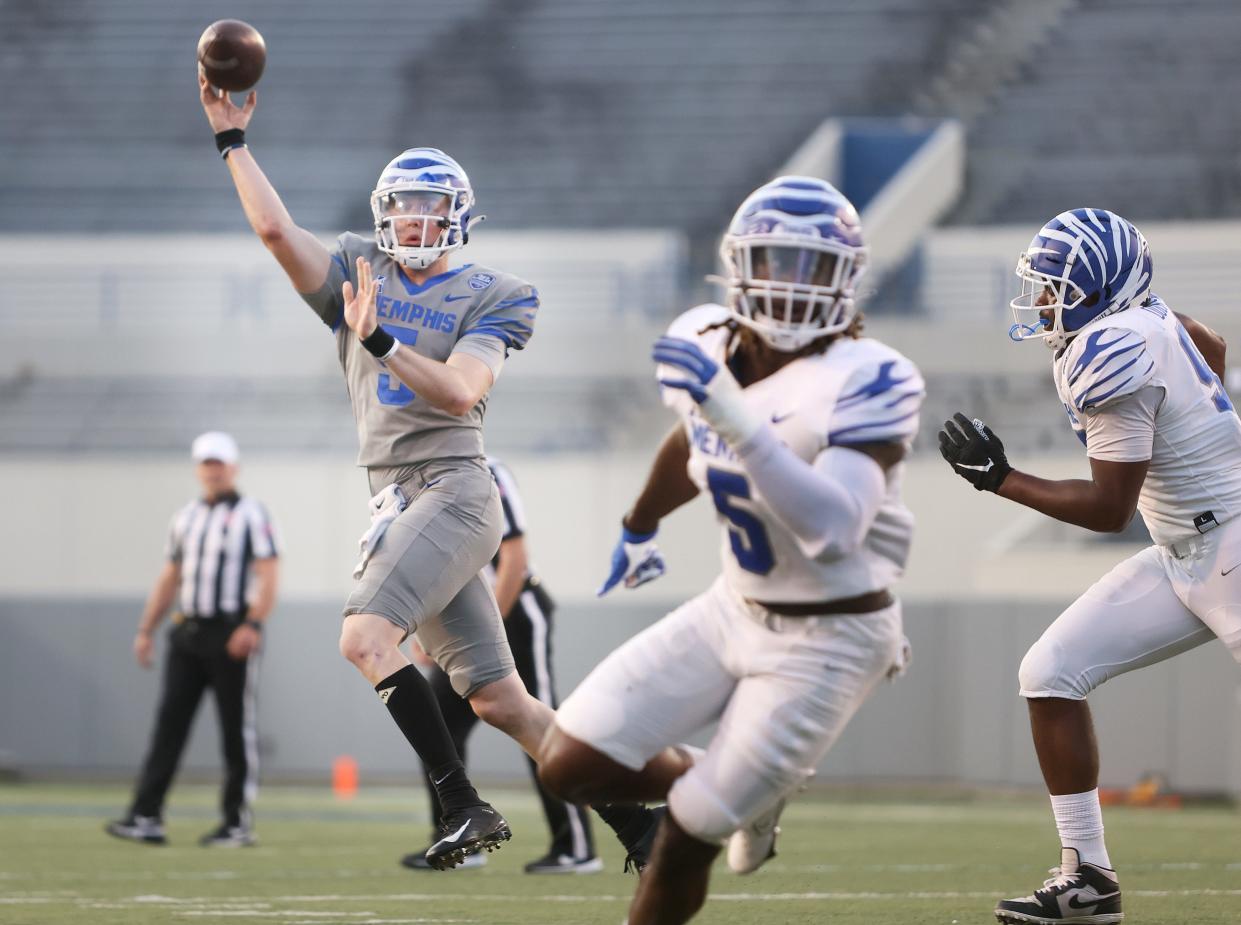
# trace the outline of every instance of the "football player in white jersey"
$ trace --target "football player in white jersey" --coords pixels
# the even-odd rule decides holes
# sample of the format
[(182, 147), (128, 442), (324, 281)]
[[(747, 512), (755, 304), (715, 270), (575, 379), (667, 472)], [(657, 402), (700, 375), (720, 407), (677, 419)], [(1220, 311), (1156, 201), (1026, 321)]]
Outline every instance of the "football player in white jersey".
[[(903, 570), (911, 541), (912, 517), (900, 500), (901, 464), (917, 428), (925, 385), (911, 361), (877, 341), (860, 336), (854, 298), (867, 256), (855, 209), (831, 184), (812, 178), (782, 177), (756, 190), (740, 206), (723, 240), (722, 255), (728, 271), (728, 305), (701, 305), (680, 316), (653, 349), (665, 401), (681, 418), (660, 446), (645, 486), (626, 516), (603, 594), (621, 582), (632, 588), (664, 572), (654, 538), (661, 519), (703, 491), (712, 496), (721, 527), (723, 573), (711, 587), (609, 655), (563, 704), (545, 741), (540, 774), (551, 788), (570, 800), (667, 799), (669, 805), (629, 913), (629, 924), (688, 922), (705, 899), (710, 865), (730, 835), (728, 862), (736, 872), (752, 872), (773, 853), (775, 822), (784, 800), (810, 773), (879, 680), (901, 668), (907, 655), (900, 606), (890, 589)], [(674, 744), (716, 719), (720, 727), (704, 754)]]
[(996, 918), (1008, 923), (1114, 923), (1123, 918), (1118, 880), (1106, 848), (1097, 788), (1098, 752), (1086, 696), (1102, 682), (1219, 638), (1241, 662), (1241, 571), (1233, 575), (1241, 556), (1241, 424), (1221, 384), (1225, 345), (1219, 336), (1195, 320), (1176, 314), (1151, 291), (1152, 263), (1147, 241), (1125, 218), (1100, 209), (1079, 209), (1059, 214), (1039, 231), (1017, 264), (1024, 291), (1012, 304), (1017, 321), (1009, 333), (1016, 340), (1043, 339), (1052, 350), (1057, 392), (1090, 459), (1091, 479), (1048, 481), (1011, 468), (998, 438), (980, 421), (957, 414), (939, 435), (941, 452), (957, 472), (974, 485), (1063, 521), (1098, 532), (1119, 532), (1139, 510), (1156, 544), (1118, 565), (1091, 587), (1050, 626), (1025, 656), (1019, 671), (1020, 694), (1027, 699), (1034, 741), (1062, 844), (1061, 861), (1052, 878), (1029, 896), (999, 902)]

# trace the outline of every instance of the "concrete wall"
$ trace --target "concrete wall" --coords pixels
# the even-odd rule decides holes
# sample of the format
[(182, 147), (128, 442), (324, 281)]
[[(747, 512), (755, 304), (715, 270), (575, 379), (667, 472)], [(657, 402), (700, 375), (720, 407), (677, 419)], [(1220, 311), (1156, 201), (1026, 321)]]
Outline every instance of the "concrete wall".
[[(1035, 786), (1040, 781), (1014, 676), (1022, 654), (1056, 610), (1041, 604), (975, 600), (968, 602), (909, 603), (905, 619), (916, 657), (910, 672), (896, 683), (881, 686), (819, 768), (823, 779), (936, 780), (986, 785)], [(139, 599), (8, 599), (0, 602), (0, 748), (19, 769), (132, 773), (144, 753), (158, 687), (158, 671), (144, 672), (134, 664), (128, 650)], [(269, 629), (260, 683), (260, 746), (265, 774), (326, 780), (333, 757), (347, 753), (358, 760), (364, 780), (413, 775), (412, 755), (370, 689), (336, 653), (338, 606), (331, 602), (285, 601)], [(1209, 645), (1165, 664), (1110, 682), (1092, 698), (1103, 751), (1103, 784), (1128, 785), (1143, 771), (1158, 770), (1183, 790), (1241, 793), (1236, 733), (1239, 716), (1236, 667), (1221, 647)], [(605, 653), (663, 613), (663, 605), (651, 601), (623, 606), (577, 603), (557, 613), (556, 664), (561, 694), (567, 693)], [(521, 778), (526, 772), (515, 745), (491, 729), (480, 728), (472, 742), (471, 765), (479, 774)], [(219, 766), (214, 707), (204, 704), (184, 767), (211, 770)]]
[[(157, 690), (157, 676), (134, 666), (128, 647), (145, 592), (156, 571), (167, 517), (194, 489), (187, 461), (7, 459), (0, 466), (0, 751), (23, 768), (130, 772), (141, 758)], [(907, 472), (907, 496), (920, 521), (911, 567), (902, 589), (916, 662), (908, 678), (881, 689), (823, 765), (824, 777), (877, 777), (1026, 785), (1039, 779), (1014, 678), (1022, 653), (1061, 608), (1134, 548), (1045, 531), (1021, 510), (947, 480), (939, 460), (916, 459)], [(324, 776), (334, 755), (354, 754), (368, 776), (412, 773), (410, 755), (369, 689), (336, 653), (340, 603), (347, 593), (356, 537), (365, 526), (363, 478), (347, 459), (245, 458), (242, 485), (271, 506), (285, 534), (283, 597), (268, 634), (260, 698), (265, 766), (275, 774)], [(557, 660), (562, 696), (615, 645), (708, 584), (718, 569), (717, 535), (709, 505), (700, 499), (669, 520), (660, 537), (672, 567), (666, 579), (596, 602), (592, 592), (605, 571), (617, 519), (644, 476), (646, 453), (611, 457), (535, 457), (510, 459), (525, 494), (534, 559), (560, 603)], [(1212, 646), (1110, 683), (1092, 699), (1100, 725), (1106, 783), (1129, 783), (1143, 770), (1161, 770), (1183, 788), (1241, 793), (1241, 675), (1219, 645)], [(482, 729), (474, 755), (480, 772), (523, 775), (514, 745)], [(214, 721), (206, 709), (186, 764), (192, 768), (215, 767)], [(1052, 477), (1070, 476), (1085, 466), (1080, 459), (1044, 459), (1037, 471)]]

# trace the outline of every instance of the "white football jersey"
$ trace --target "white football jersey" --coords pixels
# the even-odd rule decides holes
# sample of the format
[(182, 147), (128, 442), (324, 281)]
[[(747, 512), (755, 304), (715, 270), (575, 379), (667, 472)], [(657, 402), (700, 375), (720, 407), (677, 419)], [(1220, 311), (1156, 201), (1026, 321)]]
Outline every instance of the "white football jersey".
[(1164, 389), (1164, 396), (1155, 417), (1155, 430), (1148, 471), (1137, 506), (1156, 543), (1164, 546), (1208, 530), (1241, 512), (1241, 423), (1218, 377), (1212, 372), (1181, 323), (1165, 303), (1153, 296), (1150, 302), (1101, 318), (1084, 328), (1054, 361), (1055, 384), (1075, 431), (1088, 449), (1084, 417), (1103, 414), (1098, 424), (1107, 427), (1106, 409), (1148, 385)]
[[(899, 496), (903, 465), (894, 466), (887, 472), (887, 496), (860, 548), (849, 556), (832, 561), (810, 560), (754, 487), (737, 457), (700, 415), (697, 404), (684, 390), (663, 388), (664, 402), (681, 416), (692, 448), (688, 469), (692, 482), (712, 497), (723, 531), (721, 552), (725, 579), (744, 597), (767, 603), (814, 602), (846, 598), (889, 587), (903, 572), (912, 538), (913, 518)], [(822, 354), (799, 358), (768, 377), (743, 389), (750, 407), (772, 425), (778, 437), (808, 464), (830, 446), (880, 442), (911, 442), (916, 433), (925, 386), (917, 367), (900, 353), (873, 339), (840, 337)], [(701, 333), (707, 326), (728, 320), (730, 313), (722, 305), (706, 304), (687, 311), (671, 324), (668, 335), (694, 341), (707, 354), (723, 366), (729, 333), (724, 327)], [(657, 378), (677, 379), (680, 371), (660, 365)]]

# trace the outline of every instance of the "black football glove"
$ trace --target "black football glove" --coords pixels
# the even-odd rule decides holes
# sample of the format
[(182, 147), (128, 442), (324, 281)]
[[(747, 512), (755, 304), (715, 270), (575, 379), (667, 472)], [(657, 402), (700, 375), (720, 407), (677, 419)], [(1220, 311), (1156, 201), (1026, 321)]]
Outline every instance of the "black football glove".
[(941, 453), (957, 473), (971, 483), (978, 490), (996, 492), (1012, 469), (1006, 458), (1003, 446), (998, 437), (979, 419), (971, 420), (958, 411), (938, 434)]

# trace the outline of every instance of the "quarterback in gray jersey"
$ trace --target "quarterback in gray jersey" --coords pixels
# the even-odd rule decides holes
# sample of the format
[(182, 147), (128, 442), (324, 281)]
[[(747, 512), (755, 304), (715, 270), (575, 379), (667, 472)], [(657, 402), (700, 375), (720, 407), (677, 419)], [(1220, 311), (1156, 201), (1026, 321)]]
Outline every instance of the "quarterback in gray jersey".
[(522, 349), (533, 331), (539, 296), (528, 283), (497, 270), (469, 264), (450, 267), (449, 256), (468, 241), (474, 197), (468, 178), (458, 163), (435, 148), (410, 148), (386, 165), (370, 198), (375, 225), (374, 240), (344, 233), (331, 250), (295, 223), (245, 144), (244, 134), (257, 102), (253, 91), (239, 107), (200, 76), (200, 98), (251, 226), (288, 275), (293, 286), (334, 333), (359, 433), (359, 461), (370, 478), (372, 527), (362, 539), (363, 556), (353, 574), (358, 580), (346, 606), (339, 649), (372, 685), (431, 774), (444, 812), (441, 837), (426, 853), (432, 867), (452, 867), (479, 850), (494, 848), (511, 835), (504, 819), (479, 796), (467, 778), (429, 687), (398, 646), (411, 633), (448, 674), (455, 688), (482, 719), (508, 733), (534, 758), (552, 718), (551, 708), (529, 695), (517, 675), (490, 584), (479, 574), (499, 548), (502, 518), (497, 488), (484, 460), (481, 427), (486, 399), (509, 351)]

